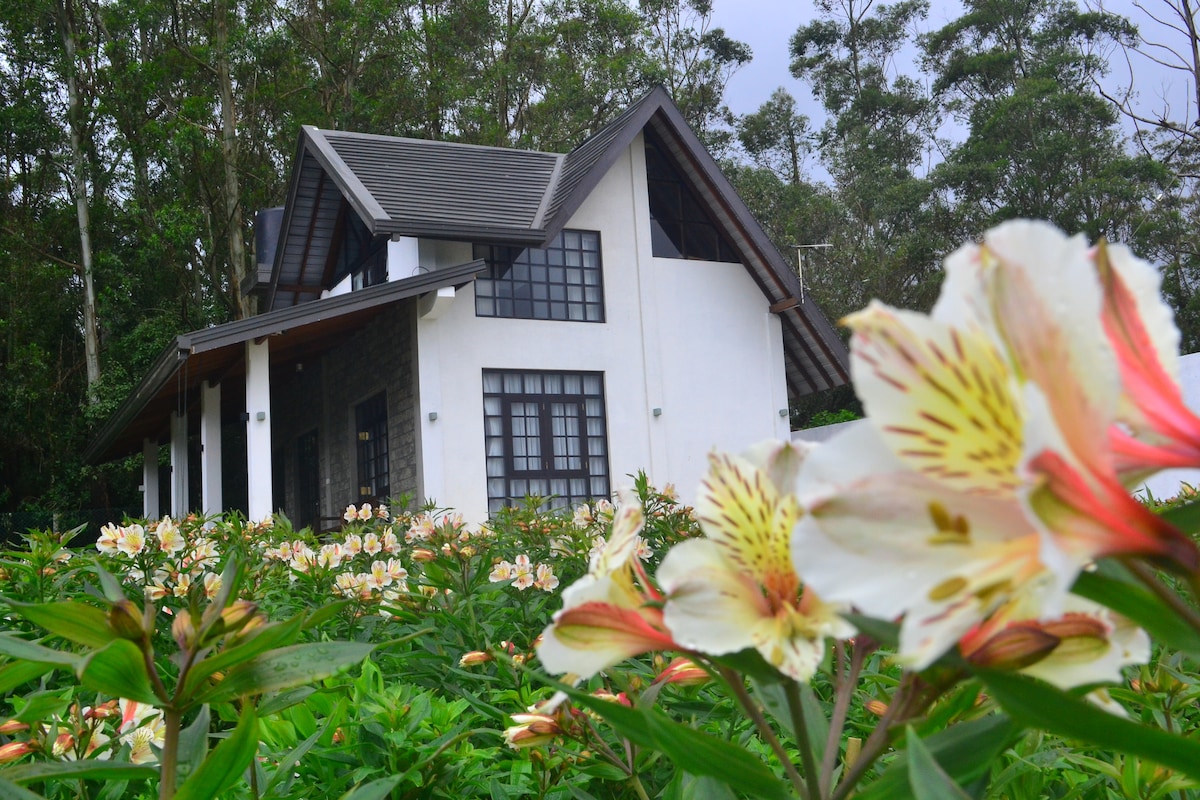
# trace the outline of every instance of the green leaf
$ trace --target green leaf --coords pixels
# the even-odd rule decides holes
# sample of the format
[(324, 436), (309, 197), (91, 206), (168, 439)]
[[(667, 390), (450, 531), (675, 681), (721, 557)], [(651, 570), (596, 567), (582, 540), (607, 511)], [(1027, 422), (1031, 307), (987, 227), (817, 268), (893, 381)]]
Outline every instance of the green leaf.
[(846, 613), (840, 615), (853, 625), (859, 632), (892, 649), (898, 649), (900, 626), (895, 623), (858, 614)]
[(116, 603), (127, 598), (125, 593), (121, 585), (114, 577), (98, 563), (94, 565), (94, 570), (97, 575), (104, 595), (107, 600), (112, 603)]
[(16, 659), (20, 662), (34, 662), (56, 666), (64, 666), (75, 668), (80, 661), (80, 657), (71, 653), (53, 649), (25, 639), (11, 633), (0, 633), (0, 654)]
[(29, 604), (9, 601), (10, 605), (23, 617), (53, 634), (75, 643), (94, 648), (101, 648), (118, 638), (109, 625), (106, 612), (98, 608), (74, 601), (68, 601), (40, 604)]
[(1084, 700), (1025, 676), (976, 668), (976, 674), (992, 696), (1019, 722), (1070, 738), (1145, 758), (1194, 778), (1200, 778), (1200, 742), (1175, 735), (1113, 715)]
[(335, 616), (350, 604), (350, 600), (339, 600), (327, 604), (309, 613), (304, 617), (302, 626), (304, 630), (309, 630), (322, 624), (329, 619)]
[(1073, 593), (1101, 604), (1134, 621), (1148, 632), (1152, 638), (1174, 649), (1200, 656), (1200, 635), (1148, 589), (1139, 583), (1117, 577), (1125, 571), (1118, 564), (1104, 563), (1101, 572), (1082, 572), (1071, 589)]
[(281, 690), (321, 680), (361, 661), (371, 653), (375, 646), (367, 643), (347, 642), (323, 642), (295, 645), (269, 651), (233, 668), (224, 679), (197, 698), (197, 702), (219, 702), (249, 695)]
[(47, 673), (62, 666), (58, 664), (24, 660), (17, 660), (0, 667), (0, 695), (5, 695), (25, 684), (38, 679)]
[(354, 788), (342, 795), (341, 800), (383, 800), (388, 797), (390, 793), (400, 782), (404, 775), (400, 774), (378, 779)]
[(177, 781), (182, 782), (199, 768), (207, 756), (211, 721), (209, 706), (202, 705), (196, 719), (188, 726), (180, 731), (177, 754), (178, 772)]
[(109, 696), (122, 697), (157, 706), (162, 704), (166, 698), (159, 698), (152, 687), (143, 654), (137, 645), (125, 639), (115, 639), (105, 647), (90, 654), (82, 659), (76, 669), (77, 675), (85, 687)]
[(1200, 501), (1194, 501), (1183, 505), (1176, 506), (1162, 512), (1160, 516), (1188, 535), (1200, 533)]
[(787, 794), (780, 780), (764, 766), (758, 758), (741, 748), (671, 720), (659, 712), (653, 711), (645, 714), (647, 726), (654, 738), (656, 747), (669, 757), (676, 766), (694, 775), (713, 777), (750, 794), (766, 798), (786, 798)]
[(94, 759), (85, 759), (77, 761), (44, 761), (27, 763), (7, 768), (0, 774), (0, 778), (19, 783), (52, 779), (67, 780), (81, 779), (102, 780), (143, 779), (153, 778), (158, 775), (158, 768), (154, 766)]
[[(325, 724), (279, 760), (278, 767), (265, 788), (265, 795), (270, 796), (274, 787), (285, 778), (291, 778), (295, 772), (294, 767), (298, 767), (310, 750), (317, 744), (328, 728), (328, 719)], [(284, 786), (290, 785), (290, 779)]]
[[(986, 717), (956, 724), (927, 738), (922, 745), (952, 779), (961, 784), (968, 784), (977, 779), (987, 771), (998, 754), (1002, 752), (1019, 732), (1019, 727), (1008, 717), (1002, 714), (994, 714)], [(912, 796), (908, 760), (896, 759), (881, 776), (856, 795), (857, 800), (903, 800)]]
[(556, 684), (577, 703), (590, 709), (602, 717), (622, 736), (640, 745), (663, 753), (679, 768), (694, 775), (713, 777), (754, 796), (784, 800), (788, 795), (779, 779), (757, 758), (742, 748), (673, 721), (655, 708), (633, 709), (621, 704), (597, 698), (562, 684)]
[(910, 725), (907, 730), (907, 764), (909, 768), (909, 783), (915, 800), (971, 800), (938, 764)]
[(0, 778), (0, 800), (45, 800), (42, 796), (20, 786), (7, 780)]
[(61, 715), (71, 701), (60, 693), (38, 692), (25, 697), (25, 704), (13, 718), (18, 721), (29, 724), (45, 719), (50, 715)]
[(191, 697), (215, 672), (227, 670), (270, 650), (292, 643), (299, 633), (302, 618), (298, 616), (286, 621), (269, 625), (263, 628), (255, 635), (245, 642), (205, 658), (193, 665), (185, 680), (183, 698)]
[(179, 789), (174, 800), (213, 800), (235, 784), (252, 761), (258, 749), (258, 724), (253, 705), (248, 703), (243, 706), (240, 720), (231, 735), (215, 747), (200, 766)]

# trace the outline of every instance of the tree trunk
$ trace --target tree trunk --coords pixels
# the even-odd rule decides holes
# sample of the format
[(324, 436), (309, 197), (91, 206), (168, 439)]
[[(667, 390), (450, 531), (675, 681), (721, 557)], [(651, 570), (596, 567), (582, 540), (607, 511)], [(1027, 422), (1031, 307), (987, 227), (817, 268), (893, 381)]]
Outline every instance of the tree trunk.
[(230, 266), (229, 273), (234, 311), (238, 319), (253, 315), (251, 298), (243, 296), (242, 286), (247, 276), (247, 267), (243, 233), (235, 115), (228, 46), (228, 25), (226, 4), (224, 0), (215, 4), (216, 68), (220, 97), (222, 132), (222, 157), (224, 168), (224, 183), (223, 190)]
[(73, 0), (60, 0), (57, 8), (60, 28), (64, 46), (65, 75), (68, 97), (68, 125), (70, 137), (72, 177), (81, 246), (82, 281), (84, 290), (83, 315), (87, 382), (90, 388), (100, 379), (100, 369), (93, 259), (90, 231), (90, 222), (83, 145), (84, 120), (76, 72), (76, 56), (77, 44)]

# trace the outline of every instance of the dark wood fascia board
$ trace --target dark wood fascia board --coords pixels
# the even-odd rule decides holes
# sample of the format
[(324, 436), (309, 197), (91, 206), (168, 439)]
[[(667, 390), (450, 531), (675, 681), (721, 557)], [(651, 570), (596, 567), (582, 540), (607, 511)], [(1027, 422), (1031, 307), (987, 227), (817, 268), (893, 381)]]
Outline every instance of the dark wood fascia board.
[(269, 312), (274, 306), (278, 283), (284, 259), (284, 244), (293, 220), (296, 198), (299, 192), (306, 152), (305, 134), (302, 129), (299, 134), (296, 152), (293, 162), (292, 173), (284, 206), (285, 214), (281, 223), (274, 261), (271, 270), (271, 277), (267, 291), (267, 298), (264, 308)]
[(344, 161), (325, 137), (321, 129), (311, 126), (303, 126), (302, 131), (308, 138), (308, 149), (326, 172), (337, 184), (346, 198), (354, 208), (374, 236), (385, 232), (380, 226), (388, 222), (390, 217), (372, 194)]
[(178, 372), (187, 359), (190, 347), (187, 335), (179, 335), (164, 348), (142, 380), (129, 396), (99, 429), (83, 453), (83, 462), (91, 464), (99, 463), (98, 459), (117, 438), (121, 431), (131, 423), (152, 399)]

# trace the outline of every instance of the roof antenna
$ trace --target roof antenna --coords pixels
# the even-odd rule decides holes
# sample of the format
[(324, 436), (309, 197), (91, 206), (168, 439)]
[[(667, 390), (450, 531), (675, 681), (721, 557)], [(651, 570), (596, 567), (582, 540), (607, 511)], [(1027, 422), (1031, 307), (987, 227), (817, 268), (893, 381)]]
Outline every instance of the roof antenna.
[(823, 249), (832, 247), (832, 243), (816, 243), (814, 244), (799, 244), (791, 245), (792, 249), (796, 250), (797, 260), (797, 274), (800, 284), (800, 302), (803, 303), (805, 299), (805, 288), (803, 271), (804, 261), (804, 250), (809, 249)]

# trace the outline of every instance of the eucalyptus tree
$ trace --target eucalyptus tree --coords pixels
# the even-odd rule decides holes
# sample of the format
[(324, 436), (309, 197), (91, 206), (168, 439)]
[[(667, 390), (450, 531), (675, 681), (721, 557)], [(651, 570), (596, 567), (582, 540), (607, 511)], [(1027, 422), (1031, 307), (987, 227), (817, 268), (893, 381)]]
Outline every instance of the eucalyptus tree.
[(912, 43), (912, 28), (928, 14), (925, 0), (906, 0), (890, 5), (876, 5), (873, 0), (817, 0), (818, 18), (797, 30), (790, 42), (792, 76), (808, 84), (828, 115), (817, 137), (819, 159), (832, 178), (838, 205), (838, 222), (830, 228), (827, 240), (831, 245), (824, 258), (828, 293), (821, 296), (824, 305), (832, 309), (861, 307), (873, 296), (902, 307), (926, 308), (937, 294), (937, 260), (948, 244), (942, 228), (943, 212), (924, 173), (937, 125), (937, 110), (916, 78), (895, 71), (901, 52)]
[(978, 231), (1010, 217), (1025, 216), (1050, 220), (1064, 229), (1126, 241), (1134, 238), (1149, 201), (1163, 188), (1166, 172), (1150, 158), (1126, 154), (1115, 109), (1094, 91), (1095, 81), (1107, 68), (1101, 54), (1106, 43), (1128, 40), (1133, 28), (1122, 18), (1104, 13), (1081, 11), (1066, 0), (1034, 0), (1020, 4), (996, 0), (966, 0), (964, 16), (923, 38), (924, 62), (934, 79), (933, 90), (968, 133), (933, 174), (940, 190), (953, 198), (964, 230)]

